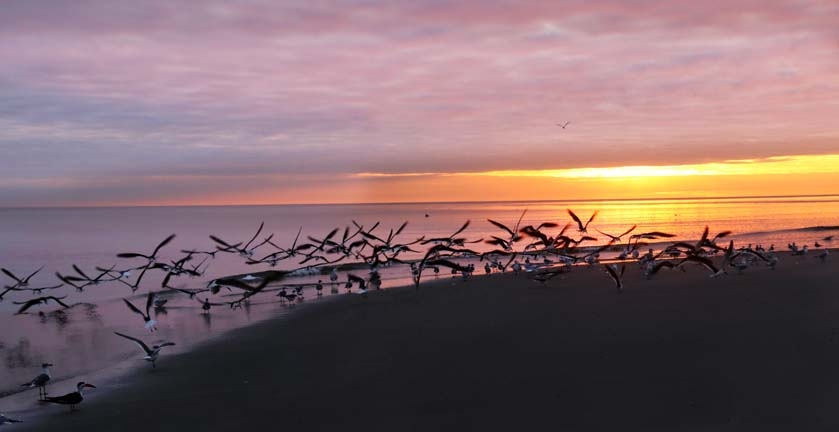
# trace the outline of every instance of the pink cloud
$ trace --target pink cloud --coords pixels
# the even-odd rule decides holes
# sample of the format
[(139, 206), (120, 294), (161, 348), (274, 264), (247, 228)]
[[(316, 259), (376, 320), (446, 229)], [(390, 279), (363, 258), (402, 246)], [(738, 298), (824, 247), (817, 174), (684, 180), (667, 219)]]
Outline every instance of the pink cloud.
[[(677, 1), (604, 1), (468, 2), (177, 2), (151, 1), (138, 5), (109, 2), (6, 2), (0, 21), (0, 100), (5, 125), (0, 142), (13, 161), (46, 161), (3, 174), (8, 177), (50, 177), (50, 173), (152, 176), (228, 169), (239, 174), (466, 171), (662, 163), (666, 164), (839, 151), (835, 119), (839, 117), (839, 5), (834, 1)], [(45, 156), (77, 152), (92, 155), (68, 165), (65, 158)], [(572, 121), (567, 131), (556, 128), (557, 121)]]

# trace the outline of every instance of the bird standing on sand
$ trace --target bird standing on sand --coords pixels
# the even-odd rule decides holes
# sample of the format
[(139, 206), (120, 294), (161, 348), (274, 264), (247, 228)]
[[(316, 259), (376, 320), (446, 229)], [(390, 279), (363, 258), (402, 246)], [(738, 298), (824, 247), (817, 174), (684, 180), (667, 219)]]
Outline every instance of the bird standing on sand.
[(35, 387), (39, 387), (39, 399), (42, 400), (47, 395), (46, 388), (46, 384), (50, 381), (51, 377), (49, 369), (53, 365), (49, 363), (42, 363), (42, 373), (37, 376), (29, 382), (21, 385), (21, 386), (30, 388)]
[(20, 420), (12, 419), (8, 417), (1, 413), (0, 414), (0, 425), (2, 425), (8, 423), (21, 423), (22, 421)]
[(168, 346), (173, 346), (176, 344), (172, 342), (164, 342), (158, 345), (153, 345), (150, 349), (142, 340), (117, 332), (113, 332), (117, 335), (124, 338), (134, 342), (141, 348), (146, 355), (143, 359), (151, 362), (153, 368), (156, 368), (156, 361), (162, 348)]
[(77, 391), (56, 397), (48, 397), (44, 399), (47, 402), (65, 405), (70, 405), (71, 411), (75, 411), (75, 406), (79, 404), (83, 401), (83, 396), (84, 388), (96, 388), (96, 386), (80, 381), (82, 382), (77, 383)]

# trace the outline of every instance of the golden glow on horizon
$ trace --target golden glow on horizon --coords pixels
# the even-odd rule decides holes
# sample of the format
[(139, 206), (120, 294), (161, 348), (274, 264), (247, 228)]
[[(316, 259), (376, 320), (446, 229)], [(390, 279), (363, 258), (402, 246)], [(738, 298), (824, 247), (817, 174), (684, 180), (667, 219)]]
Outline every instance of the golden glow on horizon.
[[(156, 196), (144, 200), (60, 202), (55, 205), (244, 205), (415, 202), (563, 200), (594, 199), (696, 198), (701, 197), (795, 195), (830, 195), (839, 193), (839, 154), (812, 156), (788, 156), (754, 160), (743, 160), (701, 164), (643, 167), (637, 166), (526, 171), (489, 171), (476, 173), (338, 174), (326, 176), (295, 176), (283, 175), (230, 177), (209, 193), (192, 193), (214, 178), (203, 176), (154, 177), (154, 183), (162, 190), (168, 190), (174, 184), (191, 193), (176, 192), (164, 197)], [(228, 187), (222, 187), (231, 182), (237, 182)]]
[(664, 177), (759, 175), (839, 173), (839, 154), (827, 155), (799, 155), (771, 157), (757, 160), (730, 160), (719, 162), (696, 164), (649, 166), (593, 167), (546, 170), (505, 170), (465, 173), (400, 173), (396, 174), (380, 173), (358, 173), (354, 177), (369, 178), (439, 176), (478, 176), (501, 177), (547, 177), (573, 179), (590, 179)]

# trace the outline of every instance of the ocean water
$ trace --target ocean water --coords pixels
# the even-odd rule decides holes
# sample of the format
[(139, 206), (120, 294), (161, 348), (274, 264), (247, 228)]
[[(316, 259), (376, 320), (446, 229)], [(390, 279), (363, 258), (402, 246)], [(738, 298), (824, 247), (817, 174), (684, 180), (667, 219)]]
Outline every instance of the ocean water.
[[(585, 220), (595, 211), (599, 212), (588, 229), (600, 245), (607, 239), (595, 230), (618, 234), (637, 224), (636, 232), (663, 231), (677, 235), (673, 240), (697, 239), (707, 224), (712, 234), (731, 229), (736, 245), (757, 244), (785, 249), (788, 242), (811, 245), (826, 236), (835, 235), (839, 245), (839, 195), (824, 196), (592, 201), (495, 202), (339, 205), (287, 205), (269, 206), (0, 209), (0, 266), (22, 277), (44, 267), (30, 282), (31, 287), (58, 284), (55, 273), (73, 274), (73, 264), (92, 274), (96, 266), (125, 268), (142, 264), (142, 260), (118, 259), (117, 252), (149, 252), (170, 233), (177, 236), (159, 255), (161, 260), (178, 259), (181, 249), (213, 250), (210, 233), (232, 243), (248, 241), (262, 221), (266, 225), (259, 239), (273, 233), (273, 241), (283, 247), (291, 246), (299, 230), (303, 230), (298, 243), (307, 241), (307, 236), (322, 238), (334, 228), (352, 227), (352, 220), (368, 228), (380, 222), (374, 233), (383, 238), (407, 220), (408, 224), (397, 240), (450, 236), (468, 220), (471, 224), (461, 235), (473, 241), (504, 233), (486, 220), (492, 219), (513, 227), (521, 217), (520, 226), (551, 222), (562, 224), (571, 221), (566, 209), (571, 209)], [(148, 274), (136, 294), (117, 282), (88, 287), (81, 293), (68, 286), (42, 295), (63, 295), (72, 308), (60, 311), (54, 304), (32, 308), (31, 313), (13, 315), (20, 306), (13, 304), (33, 297), (29, 293), (9, 292), (0, 304), (0, 396), (22, 391), (19, 385), (38, 374), (40, 362), (51, 362), (55, 381), (68, 380), (108, 368), (148, 367), (133, 344), (114, 335), (113, 330), (131, 334), (151, 343), (166, 340), (177, 342), (170, 352), (185, 350), (227, 330), (293, 311), (269, 293), (257, 297), (240, 311), (216, 306), (209, 315), (203, 314), (198, 301), (170, 290), (161, 294), (169, 300), (166, 309), (156, 312), (159, 330), (153, 334), (144, 329), (142, 320), (126, 308), (123, 298), (142, 306), (148, 290), (160, 291), (161, 274)], [(269, 265), (249, 266), (237, 255), (219, 253), (201, 277), (177, 279), (173, 284), (198, 289), (216, 277), (269, 269)], [(384, 271), (385, 287), (409, 284), (410, 270), (403, 265)], [(329, 286), (323, 299), (308, 290), (304, 303), (329, 300)], [(290, 278), (289, 283), (312, 282), (324, 276)], [(482, 242), (466, 245), (480, 252), (492, 247)], [(295, 261), (281, 262), (277, 268), (292, 269), (299, 266)], [(274, 251), (268, 245), (255, 252), (257, 257)], [(0, 274), (4, 286), (14, 283), (12, 279)], [(159, 363), (165, 366), (166, 348)], [(36, 390), (27, 390), (35, 400)], [(551, 235), (559, 229), (545, 230)]]

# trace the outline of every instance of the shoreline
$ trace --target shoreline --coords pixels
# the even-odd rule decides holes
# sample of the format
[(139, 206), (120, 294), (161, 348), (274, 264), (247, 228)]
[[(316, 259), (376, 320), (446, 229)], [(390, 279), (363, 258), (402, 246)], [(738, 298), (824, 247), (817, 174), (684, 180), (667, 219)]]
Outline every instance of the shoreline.
[[(494, 431), (531, 418), (538, 425), (551, 420), (541, 409), (564, 412), (551, 424), (589, 430), (610, 426), (594, 414), (602, 408), (618, 411), (630, 425), (643, 428), (733, 430), (760, 426), (763, 431), (774, 425), (839, 425), (825, 405), (839, 390), (829, 377), (837, 377), (830, 364), (839, 358), (839, 339), (832, 318), (839, 317), (839, 295), (832, 290), (837, 264), (784, 254), (777, 270), (759, 269), (712, 279), (699, 269), (661, 274), (645, 281), (636, 266), (628, 266), (624, 293), (617, 294), (611, 281), (601, 270), (581, 268), (548, 282), (546, 286), (510, 273), (432, 281), (413, 287), (392, 288), (305, 307), (286, 317), (272, 318), (233, 330), (190, 351), (165, 357), (155, 372), (139, 366), (109, 392), (90, 392), (80, 411), (69, 416), (66, 407), (44, 407), (45, 417), (15, 426), (20, 430), (58, 427), (68, 431), (107, 426), (124, 430), (177, 430), (188, 426), (220, 431), (236, 427), (290, 427), (294, 430), (318, 430), (345, 425), (369, 425), (375, 430), (410, 425), (419, 430), (483, 427)], [(640, 401), (660, 403), (660, 420), (639, 406)], [(805, 400), (804, 388), (812, 390), (805, 406), (787, 399), (792, 395)], [(785, 422), (766, 421), (772, 416), (792, 415)], [(784, 415), (773, 396), (790, 405)], [(819, 413), (806, 421), (809, 408)]]

